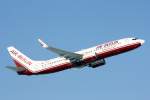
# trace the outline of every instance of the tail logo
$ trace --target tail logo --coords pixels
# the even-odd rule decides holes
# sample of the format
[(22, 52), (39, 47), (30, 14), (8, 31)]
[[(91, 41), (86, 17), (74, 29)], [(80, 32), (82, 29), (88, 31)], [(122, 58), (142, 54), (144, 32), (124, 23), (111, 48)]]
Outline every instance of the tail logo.
[(18, 54), (19, 53), (14, 50), (9, 51), (14, 55), (17, 56)]
[(26, 64), (31, 65), (33, 63), (27, 59), (27, 58), (20, 54), (16, 51), (15, 50), (11, 50), (10, 52), (21, 61)]

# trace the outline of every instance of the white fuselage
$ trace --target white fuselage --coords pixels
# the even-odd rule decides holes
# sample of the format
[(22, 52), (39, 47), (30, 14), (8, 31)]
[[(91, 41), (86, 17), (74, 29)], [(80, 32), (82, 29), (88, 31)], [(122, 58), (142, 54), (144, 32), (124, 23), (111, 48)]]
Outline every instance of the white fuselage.
[[(105, 53), (110, 53), (116, 50), (123, 49), (127, 47), (128, 47), (130, 48), (126, 48), (128, 49), (124, 51), (129, 51), (131, 49), (133, 49), (140, 45), (144, 41), (139, 39), (137, 40), (131, 40), (134, 38), (124, 38), (126, 39), (122, 39), (109, 42), (96, 46), (90, 48), (75, 52), (75, 53), (82, 54), (83, 56), (83, 60), (85, 60), (95, 56), (95, 54), (97, 54), (101, 56), (102, 55), (102, 58), (107, 58), (105, 57), (113, 56), (113, 54), (107, 55), (103, 55)], [(51, 69), (55, 69), (55, 68), (59, 67), (58, 70), (60, 67), (61, 66), (65, 66), (65, 65), (70, 67), (74, 67), (70, 61), (63, 57), (59, 57), (45, 61), (36, 61), (35, 65), (30, 66), (34, 68), (31, 69), (34, 69), (35, 73), (36, 73), (47, 70)], [(89, 61), (88, 60), (87, 64), (91, 63), (93, 60)], [(121, 52), (117, 52), (120, 53), (125, 52), (123, 51)], [(35, 67), (36, 66), (38, 67)]]
[(63, 57), (59, 57), (52, 59), (44, 61), (35, 61), (30, 59), (14, 48), (13, 47), (9, 47), (8, 49), (10, 54), (14, 60), (16, 64), (16, 65), (25, 67), (27, 70), (24, 71), (19, 73), (20, 74), (30, 75), (35, 74), (43, 74), (56, 72), (67, 69), (77, 67), (82, 67), (87, 65), (91, 63), (96, 61), (98, 56), (99, 59), (104, 59), (108, 57), (109, 57), (125, 52), (132, 50), (140, 46), (144, 43), (144, 40), (139, 39), (135, 38), (125, 38), (123, 39), (112, 41), (86, 49), (84, 49), (80, 51), (75, 52), (75, 53), (83, 55), (82, 60), (84, 62), (79, 65), (78, 66), (73, 64), (70, 60)]

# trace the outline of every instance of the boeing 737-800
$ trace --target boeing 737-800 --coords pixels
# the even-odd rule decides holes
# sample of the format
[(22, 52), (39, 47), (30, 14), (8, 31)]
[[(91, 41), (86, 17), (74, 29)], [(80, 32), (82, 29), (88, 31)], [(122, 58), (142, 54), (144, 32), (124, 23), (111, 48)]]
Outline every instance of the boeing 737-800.
[(16, 67), (7, 66), (9, 67), (7, 68), (14, 70), (20, 75), (35, 75), (52, 73), (60, 71), (67, 69), (74, 68), (79, 68), (87, 66), (90, 67), (95, 68), (100, 66), (105, 65), (105, 58), (106, 58), (123, 53), (134, 49), (137, 48), (143, 44), (144, 44), (144, 40), (136, 38), (123, 38), (125, 39), (116, 40), (101, 44), (90, 48), (81, 50), (82, 51), (72, 52), (68, 51), (49, 46), (40, 39), (38, 39), (38, 40), (42, 47), (59, 55), (59, 57), (53, 59), (42, 61), (36, 61), (31, 59), (23, 54), (15, 48), (13, 46), (9, 47), (8, 46), (8, 51), (13, 60), (16, 65)]

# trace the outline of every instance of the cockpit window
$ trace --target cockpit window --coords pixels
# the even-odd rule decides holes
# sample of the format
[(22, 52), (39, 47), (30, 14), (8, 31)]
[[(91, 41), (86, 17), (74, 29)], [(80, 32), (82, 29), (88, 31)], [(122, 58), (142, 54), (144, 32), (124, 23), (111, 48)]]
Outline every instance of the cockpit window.
[(137, 40), (139, 38), (134, 38), (131, 40)]

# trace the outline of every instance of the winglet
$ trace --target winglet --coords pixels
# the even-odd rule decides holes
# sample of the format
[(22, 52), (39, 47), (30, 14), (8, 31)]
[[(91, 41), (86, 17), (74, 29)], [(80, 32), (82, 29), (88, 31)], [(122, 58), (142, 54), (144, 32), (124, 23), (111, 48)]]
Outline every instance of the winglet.
[(45, 43), (40, 39), (38, 39), (38, 41), (41, 45), (43, 48), (48, 48), (48, 45)]

